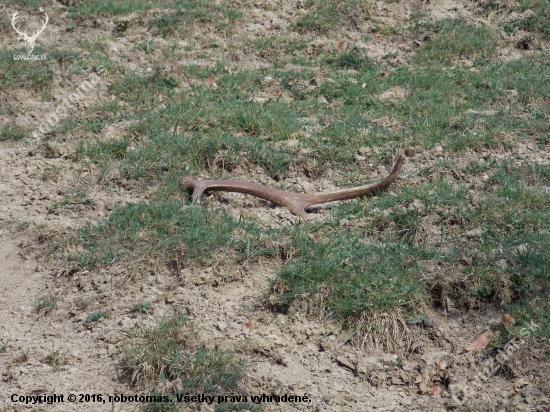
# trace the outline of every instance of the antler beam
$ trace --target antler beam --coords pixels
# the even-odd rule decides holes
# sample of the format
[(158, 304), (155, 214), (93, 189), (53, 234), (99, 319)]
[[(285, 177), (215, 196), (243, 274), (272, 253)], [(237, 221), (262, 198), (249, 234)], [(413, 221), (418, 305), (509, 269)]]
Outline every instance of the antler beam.
[(308, 214), (305, 210), (307, 207), (318, 204), (361, 197), (376, 191), (381, 191), (387, 189), (397, 178), (400, 173), (405, 160), (405, 156), (401, 154), (394, 166), (393, 171), (385, 178), (378, 182), (372, 184), (344, 189), (329, 192), (309, 194), (296, 193), (288, 192), (277, 189), (256, 183), (244, 181), (216, 180), (196, 180), (189, 177), (183, 179), (183, 188), (188, 191), (192, 191), (192, 203), (199, 203), (202, 195), (205, 191), (215, 189), (224, 191), (248, 194), (270, 201), (280, 206), (286, 207), (292, 214), (307, 218)]

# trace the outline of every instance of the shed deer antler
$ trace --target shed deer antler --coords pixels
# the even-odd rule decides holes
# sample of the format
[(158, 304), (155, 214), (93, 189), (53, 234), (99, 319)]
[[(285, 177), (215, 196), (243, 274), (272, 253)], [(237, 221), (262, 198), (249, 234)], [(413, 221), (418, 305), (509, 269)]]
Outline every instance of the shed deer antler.
[(34, 31), (30, 37), (27, 33), (27, 29), (25, 32), (21, 32), (15, 24), (18, 17), (18, 12), (15, 12), (13, 16), (11, 21), (13, 29), (19, 34), (23, 36), (23, 38), (27, 45), (26, 48), (28, 54), (31, 54), (34, 48), (36, 40), (40, 34), (45, 28), (47, 24), (49, 19), (48, 14), (44, 13), (45, 17), (45, 21), (43, 26), (40, 30)]
[(308, 216), (305, 208), (317, 204), (354, 198), (367, 195), (373, 192), (387, 189), (396, 179), (400, 173), (405, 160), (405, 156), (401, 154), (394, 166), (393, 171), (385, 178), (378, 182), (372, 184), (344, 189), (329, 192), (309, 194), (296, 193), (288, 192), (277, 189), (256, 183), (243, 181), (217, 180), (195, 180), (189, 177), (183, 179), (183, 188), (188, 191), (192, 191), (192, 203), (198, 203), (204, 191), (212, 189), (249, 194), (256, 196), (287, 208), (292, 214), (304, 217)]

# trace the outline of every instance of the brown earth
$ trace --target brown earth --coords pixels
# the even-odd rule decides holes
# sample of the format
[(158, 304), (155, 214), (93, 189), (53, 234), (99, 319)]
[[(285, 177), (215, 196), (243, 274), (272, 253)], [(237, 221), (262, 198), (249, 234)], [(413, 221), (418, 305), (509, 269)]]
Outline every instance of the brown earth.
[[(320, 338), (335, 327), (298, 310), (290, 316), (273, 314), (268, 307), (266, 277), (273, 277), (278, 268), (271, 260), (234, 265), (228, 274), (216, 266), (183, 270), (177, 279), (161, 269), (153, 269), (145, 279), (127, 279), (125, 268), (114, 265), (97, 273), (64, 271), (44, 255), (48, 237), (67, 235), (90, 220), (102, 219), (117, 205), (145, 200), (148, 196), (131, 182), (123, 182), (113, 187), (99, 184), (97, 167), (74, 162), (68, 155), (82, 136), (69, 133), (45, 151), (30, 143), (0, 142), (0, 281), (4, 288), (0, 296), (0, 342), (7, 345), (0, 355), (0, 410), (68, 411), (79, 410), (135, 410), (135, 405), (118, 403), (114, 406), (83, 404), (27, 405), (10, 401), (11, 394), (34, 395), (46, 393), (135, 394), (119, 365), (124, 342), (124, 330), (186, 308), (201, 327), (201, 337), (211, 346), (230, 346), (247, 359), (249, 369), (242, 384), (249, 394), (271, 393), (308, 394), (313, 402), (296, 406), (296, 410), (342, 411), (346, 410), (421, 411), (459, 410), (462, 403), (477, 410), (536, 411), (549, 410), (548, 347), (522, 341), (497, 374), (475, 386), (471, 382), (489, 359), (481, 351), (465, 352), (464, 348), (492, 325), (501, 322), (501, 314), (489, 307), (470, 311), (453, 290), (441, 288), (442, 307), (430, 309), (431, 324), (411, 339), (408, 352), (402, 345), (390, 350), (376, 339), (366, 340), (365, 347), (342, 344), (350, 331), (335, 330), (327, 339)], [(257, 0), (247, 2), (242, 24), (231, 33), (219, 33), (200, 23), (189, 37), (177, 40), (177, 47), (195, 44), (195, 53), (206, 53), (209, 58), (185, 58), (165, 62), (166, 71), (185, 87), (192, 82), (181, 74), (187, 65), (212, 65), (221, 60), (233, 62), (240, 68), (268, 67), (276, 56), (251, 52), (246, 48), (254, 39), (269, 35), (274, 28), (295, 37), (288, 24), (303, 12), (300, 1)], [(476, 13), (477, 2), (446, 1), (376, 2), (372, 18), (313, 38), (310, 48), (335, 48), (340, 41), (363, 38), (374, 21), (395, 27), (408, 22), (415, 11), (423, 11), (435, 19), (464, 15), (478, 24), (490, 24), (503, 16)], [(1, 103), (18, 106), (18, 111), (0, 120), (35, 129), (43, 115), (55, 109), (61, 97), (73, 91), (76, 85), (59, 66), (49, 98), (41, 99), (41, 92), (23, 87), (0, 96)], [(171, 44), (163, 38), (155, 38), (158, 50), (151, 56), (133, 53), (136, 44), (152, 37), (138, 14), (124, 17), (136, 22), (124, 36), (107, 42), (109, 57), (132, 70), (148, 72)], [(64, 5), (52, 2), (46, 7), (51, 21), (39, 40), (44, 47), (66, 43), (66, 49), (81, 52), (76, 40), (91, 40), (110, 34), (118, 18), (102, 18), (98, 28), (79, 25), (68, 34)], [(230, 200), (232, 210), (259, 217), (265, 225), (293, 225), (298, 219), (282, 208), (255, 208), (263, 202), (240, 195), (222, 193), (210, 200), (221, 207)], [(406, 64), (415, 51), (415, 40), (382, 36), (369, 43), (355, 42), (375, 61), (389, 52), (399, 51), (395, 64)], [(468, 161), (488, 157), (499, 159), (531, 159), (540, 163), (550, 162), (550, 154), (540, 152), (535, 143), (518, 143), (509, 151), (503, 147), (469, 154)], [(417, 179), (415, 171), (445, 157), (441, 146), (414, 155), (408, 160), (399, 186)], [(335, 184), (326, 175), (310, 180), (298, 174), (286, 182), (299, 192), (333, 189)], [(81, 186), (86, 186), (88, 196), (96, 204), (75, 204), (70, 208), (51, 208)], [(107, 74), (98, 85), (98, 92), (90, 93), (79, 104), (82, 108), (110, 98), (107, 88), (113, 74)], [(43, 317), (32, 310), (38, 299), (49, 294), (59, 296), (56, 309)], [(450, 284), (460, 285), (459, 267), (455, 273), (440, 273), (437, 262), (426, 262), (426, 278), (448, 277)], [(233, 177), (269, 183), (269, 179), (258, 169), (233, 170)], [(8, 27), (2, 27), (2, 48), (20, 47), (20, 38)], [(518, 58), (535, 51), (517, 49), (512, 44), (499, 51), (503, 60)], [(109, 310), (110, 316), (89, 326), (85, 322), (86, 314), (95, 310)], [(152, 310), (142, 319), (127, 309), (140, 302), (150, 301)], [(104, 129), (101, 139), (109, 139), (124, 132), (124, 123)], [(56, 368), (45, 361), (51, 353), (66, 357), (67, 364)], [(0, 4), (4, 24), (18, 7)], [(376, 120), (385, 127), (398, 128), (404, 127), (390, 117)], [(378, 97), (382, 99), (400, 99), (408, 92), (401, 89)], [(386, 173), (384, 167), (371, 170), (373, 181)], [(396, 320), (382, 315), (373, 321), (382, 325)], [(439, 236), (439, 232), (427, 222), (424, 231)], [(265, 410), (291, 410), (267, 403)], [(256, 305), (260, 308), (255, 313), (245, 309)], [(214, 49), (207, 46), (215, 40), (220, 46)], [(44, 180), (44, 173), (50, 173), (54, 178)], [(437, 396), (437, 385), (445, 389)]]

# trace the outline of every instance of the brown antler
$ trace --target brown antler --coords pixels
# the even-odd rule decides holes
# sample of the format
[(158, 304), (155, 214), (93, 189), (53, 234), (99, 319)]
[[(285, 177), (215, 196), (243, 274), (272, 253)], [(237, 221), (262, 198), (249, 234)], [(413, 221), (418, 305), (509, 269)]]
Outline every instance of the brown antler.
[(293, 193), (284, 191), (256, 183), (243, 181), (217, 180), (195, 180), (189, 177), (183, 179), (183, 188), (188, 191), (192, 191), (192, 203), (198, 203), (204, 191), (212, 189), (249, 194), (256, 196), (287, 208), (292, 214), (304, 217), (308, 216), (304, 208), (317, 204), (360, 197), (379, 190), (385, 190), (394, 182), (400, 173), (405, 159), (405, 155), (400, 155), (391, 173), (385, 178), (379, 182), (363, 186), (355, 187), (322, 193), (309, 194)]

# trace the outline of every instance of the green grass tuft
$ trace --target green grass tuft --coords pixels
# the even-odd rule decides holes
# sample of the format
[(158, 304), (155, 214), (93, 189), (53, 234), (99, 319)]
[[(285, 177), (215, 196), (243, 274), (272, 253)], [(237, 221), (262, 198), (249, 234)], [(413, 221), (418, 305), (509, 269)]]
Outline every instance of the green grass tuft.
[(113, 0), (107, 1), (91, 0), (70, 7), (70, 17), (75, 18), (86, 18), (92, 15), (96, 15), (108, 17), (112, 16), (128, 14), (139, 11), (146, 11), (152, 8), (162, 8), (163, 6), (161, 2), (154, 2), (142, 0)]
[(150, 306), (150, 303), (148, 302), (141, 302), (143, 303), (138, 303), (133, 306), (130, 310), (133, 312), (137, 312), (141, 314), (145, 313), (149, 310)]
[(10, 140), (15, 141), (19, 141), (25, 138), (29, 134), (25, 130), (20, 127), (16, 125), (10, 125), (5, 125), (0, 128), (0, 141), (5, 141)]
[(416, 260), (430, 259), (436, 256), (436, 252), (403, 244), (373, 245), (365, 238), (354, 232), (346, 234), (335, 234), (325, 241), (315, 241), (306, 236), (295, 239), (295, 247), (300, 255), (286, 264), (272, 283), (272, 292), (277, 296), (279, 305), (283, 308), (288, 308), (297, 300), (307, 300), (322, 315), (331, 315), (340, 320), (356, 319), (364, 315), (400, 309), (413, 312), (424, 294), (420, 278), (421, 268), (415, 264)]
[(458, 63), (457, 61), (464, 58), (475, 61), (488, 59), (493, 56), (500, 41), (499, 35), (494, 31), (487, 27), (483, 26), (478, 27), (468, 23), (462, 19), (448, 19), (430, 23), (422, 28), (428, 32), (424, 33), (425, 43), (415, 56), (415, 62), (425, 66), (436, 66), (442, 64)]
[[(161, 393), (175, 399), (174, 394), (187, 394), (202, 393), (207, 395), (220, 394), (240, 394), (239, 382), (245, 370), (244, 360), (235, 358), (235, 351), (218, 349), (208, 349), (199, 341), (196, 326), (183, 315), (175, 315), (171, 317), (158, 320), (156, 325), (149, 327), (145, 327), (141, 330), (129, 333), (130, 340), (125, 349), (124, 365), (131, 375), (132, 383), (138, 387), (146, 386), (155, 388), (151, 394)], [(145, 410), (154, 410), (173, 411), (177, 404), (173, 402), (162, 402), (146, 405)], [(244, 403), (238, 409), (249, 409), (255, 406)]]
[(307, 13), (299, 17), (295, 22), (293, 26), (294, 30), (300, 33), (311, 31), (322, 33), (334, 28), (345, 20), (346, 16), (349, 20), (345, 22), (354, 26), (359, 23), (364, 14), (366, 14), (371, 6), (371, 2), (364, 0), (354, 0), (343, 2), (335, 0), (307, 0), (305, 5), (308, 9)]
[(96, 322), (101, 319), (108, 316), (108, 312), (100, 311), (96, 312), (94, 312), (88, 315), (85, 321), (87, 324)]
[(192, 30), (194, 22), (207, 23), (217, 23), (219, 28), (227, 28), (241, 17), (241, 13), (232, 7), (230, 2), (226, 2), (230, 7), (226, 7), (215, 2), (204, 0), (180, 0), (176, 2), (177, 11), (164, 13), (160, 16), (149, 20), (149, 29), (155, 33), (164, 37), (185, 36)]
[(185, 205), (176, 201), (164, 201), (156, 203), (130, 205), (115, 210), (106, 221), (100, 221), (95, 225), (89, 224), (78, 232), (75, 238), (79, 251), (70, 253), (66, 260), (78, 266), (91, 268), (106, 265), (115, 261), (135, 261), (160, 259), (166, 262), (176, 259), (183, 259), (187, 262), (201, 262), (212, 258), (212, 254), (230, 245), (232, 232), (237, 226), (237, 222), (223, 211)]
[[(0, 92), (4, 92), (15, 89), (25, 88), (40, 92), (50, 89), (54, 78), (54, 73), (52, 69), (53, 63), (49, 60), (39, 60), (31, 62), (20, 60), (14, 60), (14, 54), (19, 54), (26, 55), (26, 50), (22, 47), (25, 43), (22, 43), (21, 48), (17, 49), (5, 50), (0, 51)], [(35, 54), (42, 54), (40, 47), (36, 46), (33, 52)]]
[(37, 300), (34, 305), (34, 312), (40, 315), (45, 315), (55, 309), (57, 305), (58, 297), (51, 295), (47, 295)]

